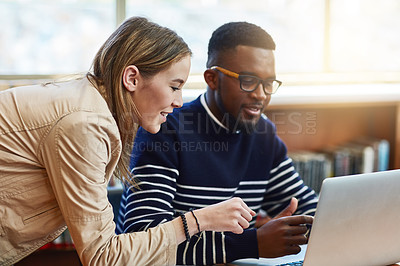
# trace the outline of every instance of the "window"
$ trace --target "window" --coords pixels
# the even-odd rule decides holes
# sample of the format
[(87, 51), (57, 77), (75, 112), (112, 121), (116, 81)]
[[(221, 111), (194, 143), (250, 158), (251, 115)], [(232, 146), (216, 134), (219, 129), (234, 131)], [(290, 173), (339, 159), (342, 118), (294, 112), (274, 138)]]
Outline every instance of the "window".
[(400, 36), (399, 32), (400, 26), (400, 1), (394, 0), (383, 0), (378, 2), (371, 0), (331, 0), (330, 43), (329, 42), (330, 58), (330, 70), (336, 72), (373, 71), (381, 72), (386, 71), (400, 71)]
[(127, 0), (127, 16), (139, 15), (149, 17), (153, 21), (172, 28), (187, 41), (193, 52), (192, 73), (200, 73), (204, 70), (206, 62), (208, 41), (213, 31), (224, 23), (232, 21), (246, 21), (254, 23), (260, 26), (270, 33), (277, 45), (277, 72), (314, 72), (322, 70), (323, 62), (324, 20), (324, 1), (316, 0), (281, 1), (271, 0), (194, 0), (190, 1), (184, 0), (167, 1), (163, 0), (151, 0), (145, 1)]
[(115, 27), (115, 17), (114, 0), (65, 0), (61, 1), (43, 0), (11, 0), (7, 1), (0, 1), (0, 46), (0, 75), (35, 75), (68, 74), (86, 71), (90, 68), (91, 62), (96, 52)]
[(115, 28), (117, 19), (121, 20), (121, 14), (117, 7), (123, 7), (122, 17), (137, 16), (145, 16), (162, 25), (172, 28), (187, 41), (193, 52), (191, 75), (201, 74), (205, 68), (208, 40), (215, 29), (226, 22), (245, 20), (261, 26), (271, 34), (277, 45), (276, 55), (277, 73), (285, 76), (285, 85), (290, 78), (296, 82), (305, 77), (308, 82), (314, 80), (321, 74), (345, 74), (352, 79), (356, 77), (370, 81), (380, 77), (381, 81), (390, 80), (398, 82), (400, 78), (400, 59), (400, 35), (396, 33), (400, 27), (400, 2), (396, 0), (383, 0), (378, 2), (374, 0), (245, 0), (78, 0), (64, 0), (60, 1), (42, 0), (0, 0), (0, 49), (0, 77), (6, 75), (44, 75), (86, 72), (89, 68), (96, 51)]

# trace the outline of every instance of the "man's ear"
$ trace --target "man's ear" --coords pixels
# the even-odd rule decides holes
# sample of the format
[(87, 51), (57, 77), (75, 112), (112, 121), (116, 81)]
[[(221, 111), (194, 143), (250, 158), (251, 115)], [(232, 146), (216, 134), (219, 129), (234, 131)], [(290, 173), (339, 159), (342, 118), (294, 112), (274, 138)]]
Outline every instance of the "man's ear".
[(126, 67), (123, 73), (122, 80), (124, 85), (127, 90), (131, 92), (135, 91), (138, 85), (139, 69), (134, 65), (128, 65), (130, 66)]
[(218, 80), (218, 75), (217, 71), (210, 69), (206, 69), (203, 74), (205, 82), (207, 83), (208, 87), (212, 90), (217, 90), (218, 86), (219, 78)]

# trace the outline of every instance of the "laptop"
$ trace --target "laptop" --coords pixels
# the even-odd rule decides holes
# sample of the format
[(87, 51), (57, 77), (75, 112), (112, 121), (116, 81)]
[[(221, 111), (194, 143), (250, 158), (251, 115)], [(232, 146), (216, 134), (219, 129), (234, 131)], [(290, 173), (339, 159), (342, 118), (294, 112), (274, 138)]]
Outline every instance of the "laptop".
[[(400, 169), (387, 171), (330, 178), (326, 178), (323, 182), (318, 203), (313, 225), (310, 234), (308, 245), (302, 248), (302, 253), (275, 259), (267, 259), (261, 258), (257, 260), (253, 259), (239, 260), (232, 263), (238, 265), (269, 265), (338, 266), (364, 266), (389, 265), (400, 261)], [(290, 261), (302, 261), (296, 264)]]

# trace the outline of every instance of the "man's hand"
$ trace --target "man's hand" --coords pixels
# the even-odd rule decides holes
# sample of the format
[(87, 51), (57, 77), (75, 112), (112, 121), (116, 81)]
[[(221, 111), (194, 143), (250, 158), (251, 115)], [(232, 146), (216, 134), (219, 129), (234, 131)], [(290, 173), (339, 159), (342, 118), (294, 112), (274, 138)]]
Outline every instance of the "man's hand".
[(298, 200), (292, 197), (290, 204), (279, 214), (268, 222), (257, 229), (257, 233), (259, 256), (269, 258), (299, 253), (301, 250), (300, 245), (306, 244), (308, 239), (305, 234), (307, 233), (308, 229), (307, 224), (312, 224), (313, 220), (313, 217), (304, 215), (292, 216), (297, 208)]
[[(296, 198), (292, 198), (290, 203), (282, 212), (278, 214), (275, 218), (285, 217), (286, 216), (290, 216), (295, 212), (297, 208), (298, 202)], [(256, 223), (255, 224), (255, 228), (259, 228), (263, 225), (273, 219), (269, 216), (265, 216), (263, 217), (257, 217)]]
[(256, 228), (260, 228), (263, 225), (268, 222), (272, 219), (270, 216), (260, 216), (260, 214), (258, 214), (254, 227)]

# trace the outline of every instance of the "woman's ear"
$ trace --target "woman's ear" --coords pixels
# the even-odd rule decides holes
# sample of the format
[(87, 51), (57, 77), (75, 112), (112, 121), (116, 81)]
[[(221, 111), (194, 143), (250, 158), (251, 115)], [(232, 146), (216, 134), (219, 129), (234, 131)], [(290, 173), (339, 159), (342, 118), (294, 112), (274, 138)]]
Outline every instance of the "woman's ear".
[(210, 69), (206, 69), (203, 74), (205, 82), (207, 83), (208, 87), (212, 90), (217, 90), (218, 86), (218, 75), (217, 71)]
[(122, 80), (124, 85), (127, 90), (131, 92), (135, 91), (138, 85), (139, 69), (134, 65), (128, 65), (130, 66), (126, 67), (123, 73)]

